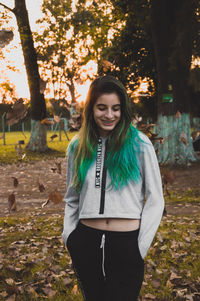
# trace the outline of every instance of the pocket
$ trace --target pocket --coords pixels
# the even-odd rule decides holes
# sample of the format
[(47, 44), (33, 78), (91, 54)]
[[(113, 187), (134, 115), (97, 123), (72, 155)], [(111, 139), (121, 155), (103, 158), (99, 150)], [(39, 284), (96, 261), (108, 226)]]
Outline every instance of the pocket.
[(66, 242), (67, 249), (70, 249), (70, 245), (72, 237), (76, 229), (76, 227), (69, 235)]
[(137, 239), (137, 244), (138, 256), (140, 259), (141, 260), (144, 262), (144, 260), (141, 255), (139, 247), (138, 241)]

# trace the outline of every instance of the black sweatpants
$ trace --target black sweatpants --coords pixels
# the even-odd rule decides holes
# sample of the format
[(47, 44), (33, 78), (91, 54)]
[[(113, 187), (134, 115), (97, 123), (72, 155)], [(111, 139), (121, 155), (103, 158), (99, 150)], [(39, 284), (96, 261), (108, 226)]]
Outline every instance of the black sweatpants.
[(70, 235), (67, 241), (67, 247), (71, 256), (73, 265), (83, 294), (84, 300), (89, 301), (136, 301), (140, 291), (144, 275), (144, 262), (140, 254), (138, 246), (138, 236), (139, 230), (124, 232), (99, 230), (86, 226), (79, 222), (78, 226)]

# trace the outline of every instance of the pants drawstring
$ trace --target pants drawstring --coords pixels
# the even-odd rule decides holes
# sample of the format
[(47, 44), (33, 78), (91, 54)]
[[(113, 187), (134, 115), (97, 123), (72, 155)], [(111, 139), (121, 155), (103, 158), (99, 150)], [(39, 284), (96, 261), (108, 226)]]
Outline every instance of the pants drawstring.
[(105, 263), (105, 234), (102, 235), (102, 236), (100, 248), (102, 248), (103, 255), (102, 262), (102, 271), (105, 279), (106, 276), (105, 273), (104, 261)]

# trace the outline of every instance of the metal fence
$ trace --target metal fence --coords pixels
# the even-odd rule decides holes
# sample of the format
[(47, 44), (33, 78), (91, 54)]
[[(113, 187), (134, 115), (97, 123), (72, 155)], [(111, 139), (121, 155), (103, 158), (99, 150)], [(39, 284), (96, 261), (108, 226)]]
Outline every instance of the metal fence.
[[(25, 132), (30, 132), (31, 130), (31, 120), (30, 118), (20, 121), (17, 123), (13, 125), (7, 125), (6, 122), (6, 113), (5, 113), (1, 116), (0, 133), (0, 144), (6, 145), (6, 133), (13, 132), (22, 132), (23, 135), (24, 133)], [(61, 138), (61, 131), (64, 130), (65, 134), (68, 130), (68, 126), (69, 124), (68, 119), (64, 118), (60, 118), (60, 122), (58, 123), (53, 123), (49, 125), (48, 126), (48, 131), (55, 132), (60, 132), (60, 140)], [(55, 119), (51, 118), (48, 118), (49, 121), (53, 121)]]

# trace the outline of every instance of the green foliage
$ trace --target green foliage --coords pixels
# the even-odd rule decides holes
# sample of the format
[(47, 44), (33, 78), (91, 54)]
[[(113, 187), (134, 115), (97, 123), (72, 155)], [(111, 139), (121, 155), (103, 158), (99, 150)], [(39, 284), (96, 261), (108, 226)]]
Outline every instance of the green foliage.
[[(111, 5), (109, 1), (98, 1), (98, 5), (90, 2), (80, 1), (77, 2), (75, 8), (73, 8), (71, 1), (48, 0), (43, 2), (42, 10), (45, 15), (38, 23), (45, 24), (45, 28), (41, 34), (35, 33), (35, 39), (38, 46), (37, 47), (38, 56), (43, 76), (47, 78), (47, 75), (53, 85), (55, 98), (60, 98), (67, 97), (67, 91), (71, 93), (71, 100), (75, 102), (76, 94), (75, 82), (84, 82), (86, 78), (82, 74), (82, 67), (84, 66), (91, 60), (97, 61), (100, 57), (102, 49), (108, 47), (108, 37), (109, 31), (114, 29), (114, 23), (111, 22), (110, 17), (110, 7)], [(63, 5), (68, 8), (63, 9)]]
[(145, 0), (133, 1), (129, 0), (123, 1), (119, 1), (111, 0), (114, 7), (112, 14), (112, 22), (118, 22), (122, 25), (119, 30), (115, 33), (114, 38), (109, 48), (103, 50), (102, 56), (115, 64), (114, 74), (119, 77), (124, 84), (131, 90), (133, 90), (138, 87), (141, 78), (147, 77), (148, 78), (155, 79), (155, 62), (153, 54), (153, 49), (151, 29), (150, 18), (150, 8), (149, 1)]

